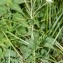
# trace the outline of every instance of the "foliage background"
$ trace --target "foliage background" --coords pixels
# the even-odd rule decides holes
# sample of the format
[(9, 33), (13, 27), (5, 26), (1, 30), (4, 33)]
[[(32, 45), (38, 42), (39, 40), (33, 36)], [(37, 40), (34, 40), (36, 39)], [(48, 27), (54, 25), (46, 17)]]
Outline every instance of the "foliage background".
[(63, 63), (63, 46), (62, 48), (63, 44), (63, 1), (61, 0), (55, 0), (51, 3), (45, 1), (47, 0), (0, 0), (0, 63)]

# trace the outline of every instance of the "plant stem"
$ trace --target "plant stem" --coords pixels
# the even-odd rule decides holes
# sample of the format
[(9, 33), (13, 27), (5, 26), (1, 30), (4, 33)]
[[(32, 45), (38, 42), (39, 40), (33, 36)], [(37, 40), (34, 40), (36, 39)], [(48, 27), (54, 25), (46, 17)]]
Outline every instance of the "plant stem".
[(33, 18), (32, 15), (32, 0), (31, 1), (31, 9), (30, 13), (31, 19)]
[(23, 61), (23, 57), (22, 57), (14, 46), (9, 39), (4, 31), (2, 31), (8, 41), (15, 51), (20, 57)]
[[(35, 63), (35, 44), (33, 44), (34, 48), (33, 53), (33, 59), (32, 63)], [(32, 26), (32, 31), (31, 38), (33, 43), (34, 43), (34, 39), (33, 32), (33, 24)]]
[(35, 63), (35, 49), (33, 52), (33, 63)]
[(46, 15), (46, 33), (48, 30), (48, 4), (47, 2), (47, 6)]

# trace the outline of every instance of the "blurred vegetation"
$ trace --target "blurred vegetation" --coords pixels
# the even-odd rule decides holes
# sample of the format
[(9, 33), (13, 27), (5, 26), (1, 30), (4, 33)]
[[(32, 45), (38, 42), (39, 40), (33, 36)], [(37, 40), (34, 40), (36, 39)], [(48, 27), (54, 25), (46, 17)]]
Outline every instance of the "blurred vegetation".
[(53, 0), (53, 2), (48, 2), (45, 0), (0, 0), (0, 63), (63, 63), (63, 0)]

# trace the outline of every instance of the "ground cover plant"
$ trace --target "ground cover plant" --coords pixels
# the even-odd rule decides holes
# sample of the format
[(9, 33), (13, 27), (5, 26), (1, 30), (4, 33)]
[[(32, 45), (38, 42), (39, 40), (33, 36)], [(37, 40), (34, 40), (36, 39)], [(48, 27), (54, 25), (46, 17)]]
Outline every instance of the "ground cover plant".
[(63, 0), (0, 0), (0, 63), (63, 63)]

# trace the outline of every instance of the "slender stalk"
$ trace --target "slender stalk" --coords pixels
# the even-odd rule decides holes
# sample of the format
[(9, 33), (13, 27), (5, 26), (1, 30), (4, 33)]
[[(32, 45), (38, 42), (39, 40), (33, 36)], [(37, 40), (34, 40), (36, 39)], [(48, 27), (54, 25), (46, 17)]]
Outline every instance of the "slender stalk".
[(9, 58), (8, 63), (10, 63), (10, 50), (9, 53)]
[(57, 30), (60, 26), (61, 22), (59, 22), (54, 31), (52, 34), (52, 38), (54, 36)]
[(47, 5), (46, 15), (45, 20), (46, 18), (46, 33), (48, 30), (48, 23), (49, 25), (48, 20), (48, 15), (49, 17), (48, 12), (48, 2)]
[(21, 41), (22, 41), (28, 45), (29, 43), (26, 41), (20, 38), (8, 31), (6, 31), (7, 33), (13, 36)]
[(33, 18), (32, 13), (32, 0), (31, 1), (31, 9), (30, 13), (31, 19)]
[(58, 37), (62, 29), (63, 28), (61, 28), (55, 38), (53, 42), (54, 43)]
[(30, 8), (26, 0), (24, 0), (27, 8), (30, 12)]
[(33, 52), (33, 59), (34, 57), (33, 62), (34, 63), (35, 63), (35, 49)]
[(31, 36), (32, 40), (34, 40), (33, 31), (33, 24), (32, 27), (32, 32)]
[(52, 24), (51, 21), (51, 4), (50, 2), (50, 6), (49, 15), (49, 30)]
[[(63, 47), (56, 40), (61, 32), (62, 29), (63, 27), (59, 31), (56, 37), (55, 37), (55, 40), (53, 41), (53, 44), (55, 42), (55, 44), (61, 51), (63, 51)], [(56, 41), (56, 42), (55, 41)]]
[[(35, 63), (35, 44), (34, 46), (33, 55), (33, 59), (32, 63)], [(31, 38), (33, 43), (34, 43), (34, 39), (33, 30), (33, 24), (32, 26), (32, 31)]]
[(23, 58), (19, 53), (12, 43), (11, 42), (7, 36), (4, 31), (2, 31), (8, 41), (13, 48), (22, 60), (23, 60)]
[(33, 14), (34, 17), (35, 15), (41, 8), (47, 4), (46, 2), (45, 4), (44, 4), (41, 6), (36, 10), (35, 11)]

